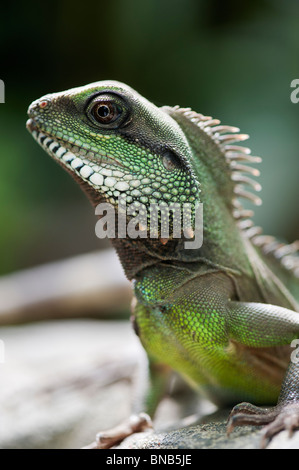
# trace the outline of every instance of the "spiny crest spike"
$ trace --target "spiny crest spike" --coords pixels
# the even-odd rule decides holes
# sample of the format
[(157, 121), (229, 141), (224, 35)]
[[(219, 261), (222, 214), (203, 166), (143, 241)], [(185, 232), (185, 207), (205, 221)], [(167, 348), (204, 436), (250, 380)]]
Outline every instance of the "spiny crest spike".
[(254, 203), (256, 206), (260, 206), (262, 203), (262, 199), (248, 191), (245, 191), (241, 185), (237, 184), (234, 189), (234, 191), (236, 195), (245, 199), (247, 199)]
[(254, 168), (241, 164), (234, 160), (230, 161), (230, 166), (233, 172), (234, 171), (249, 173), (254, 176), (260, 176), (260, 171)]

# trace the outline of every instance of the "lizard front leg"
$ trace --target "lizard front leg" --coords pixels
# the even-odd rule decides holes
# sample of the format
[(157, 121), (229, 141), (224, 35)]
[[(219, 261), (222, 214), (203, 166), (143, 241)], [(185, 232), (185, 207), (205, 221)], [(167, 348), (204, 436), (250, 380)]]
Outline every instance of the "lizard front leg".
[[(264, 347), (289, 343), (298, 335), (299, 319), (299, 314), (287, 309), (273, 305), (235, 302), (231, 302), (229, 317), (230, 330), (234, 339), (248, 346)], [(249, 425), (265, 425), (261, 444), (264, 448), (274, 435), (283, 430), (288, 430), (291, 435), (295, 429), (299, 427), (299, 368), (298, 361), (292, 356), (281, 389), (278, 401), (276, 406), (272, 408), (261, 408), (245, 402), (234, 407), (230, 414), (227, 429), (229, 434), (236, 426)]]

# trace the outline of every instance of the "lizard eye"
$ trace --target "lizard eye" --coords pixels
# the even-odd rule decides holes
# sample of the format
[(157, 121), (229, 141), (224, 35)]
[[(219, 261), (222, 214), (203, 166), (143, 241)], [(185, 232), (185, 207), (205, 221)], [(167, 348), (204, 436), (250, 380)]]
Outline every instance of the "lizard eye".
[(119, 96), (115, 94), (111, 93), (103, 93), (95, 96), (87, 105), (86, 112), (88, 119), (92, 121), (92, 123), (107, 129), (115, 129), (120, 127), (124, 125), (128, 122), (129, 114), (129, 109), (125, 101)]
[(91, 111), (93, 115), (97, 122), (101, 124), (109, 124), (115, 121), (119, 117), (121, 113), (121, 109), (115, 104), (110, 101), (99, 101), (94, 104)]

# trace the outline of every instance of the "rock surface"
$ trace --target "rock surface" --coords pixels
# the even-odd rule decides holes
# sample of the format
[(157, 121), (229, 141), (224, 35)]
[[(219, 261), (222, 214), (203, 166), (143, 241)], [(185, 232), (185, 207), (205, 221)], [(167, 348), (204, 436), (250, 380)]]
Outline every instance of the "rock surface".
[[(0, 364), (0, 448), (35, 448), (79, 448), (91, 442), (98, 431), (111, 428), (129, 416), (132, 396), (132, 377), (136, 371), (139, 358), (144, 356), (138, 340), (132, 331), (128, 321), (68, 320), (1, 328), (0, 335), (5, 351), (5, 361)], [(203, 415), (214, 410), (213, 405), (206, 402), (199, 403), (191, 391), (188, 395), (178, 395), (179, 399), (169, 397), (164, 400), (158, 410), (155, 426), (156, 430), (133, 435), (123, 441), (117, 448), (137, 449), (212, 448), (258, 448), (261, 436), (261, 430), (249, 427), (239, 428), (228, 438), (224, 429), (228, 411), (219, 411), (201, 418), (201, 424), (187, 426), (188, 421), (181, 418), (195, 411)], [(299, 432), (290, 439), (284, 431), (271, 442), (269, 448), (299, 448)]]

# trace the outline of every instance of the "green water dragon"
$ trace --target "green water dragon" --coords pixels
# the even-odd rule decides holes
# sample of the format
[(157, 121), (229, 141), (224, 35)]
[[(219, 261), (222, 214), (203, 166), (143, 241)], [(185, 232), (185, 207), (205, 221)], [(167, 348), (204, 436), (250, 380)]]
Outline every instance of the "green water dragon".
[[(74, 177), (94, 204), (107, 203), (120, 212), (119, 199), (135, 207), (131, 215), (126, 214), (126, 224), (132, 221), (141, 207), (146, 213), (145, 223), (139, 225), (139, 237), (116, 236), (111, 240), (128, 278), (133, 283), (134, 301), (132, 317), (133, 325), (149, 358), (148, 390), (140, 401), (138, 410), (153, 415), (167, 383), (170, 371), (175, 370), (200, 393), (220, 406), (235, 405), (228, 420), (228, 431), (239, 425), (264, 425), (264, 444), (282, 429), (293, 430), (299, 426), (299, 365), (296, 359), (293, 340), (299, 337), (299, 284), (298, 241), (287, 245), (264, 233), (252, 221), (253, 212), (243, 207), (242, 198), (258, 205), (262, 202), (255, 192), (262, 188), (253, 178), (260, 173), (251, 165), (260, 161), (259, 157), (251, 157), (249, 149), (239, 144), (248, 137), (234, 127), (221, 125), (220, 121), (179, 106), (157, 107), (128, 86), (117, 81), (102, 81), (58, 93), (48, 94), (33, 102), (29, 108), (28, 129), (39, 144)], [(153, 237), (149, 236), (150, 206), (157, 205), (166, 207), (170, 204), (188, 205), (191, 210), (189, 231), (180, 237), (163, 236), (161, 224)], [(186, 240), (195, 237), (195, 214), (198, 207), (203, 207), (203, 243), (195, 249), (186, 249)], [(104, 447), (120, 439), (103, 435), (97, 439), (97, 447)], [(132, 429), (137, 430), (140, 423), (148, 423), (147, 415), (140, 413), (135, 419)], [(170, 227), (175, 224), (172, 216)]]

